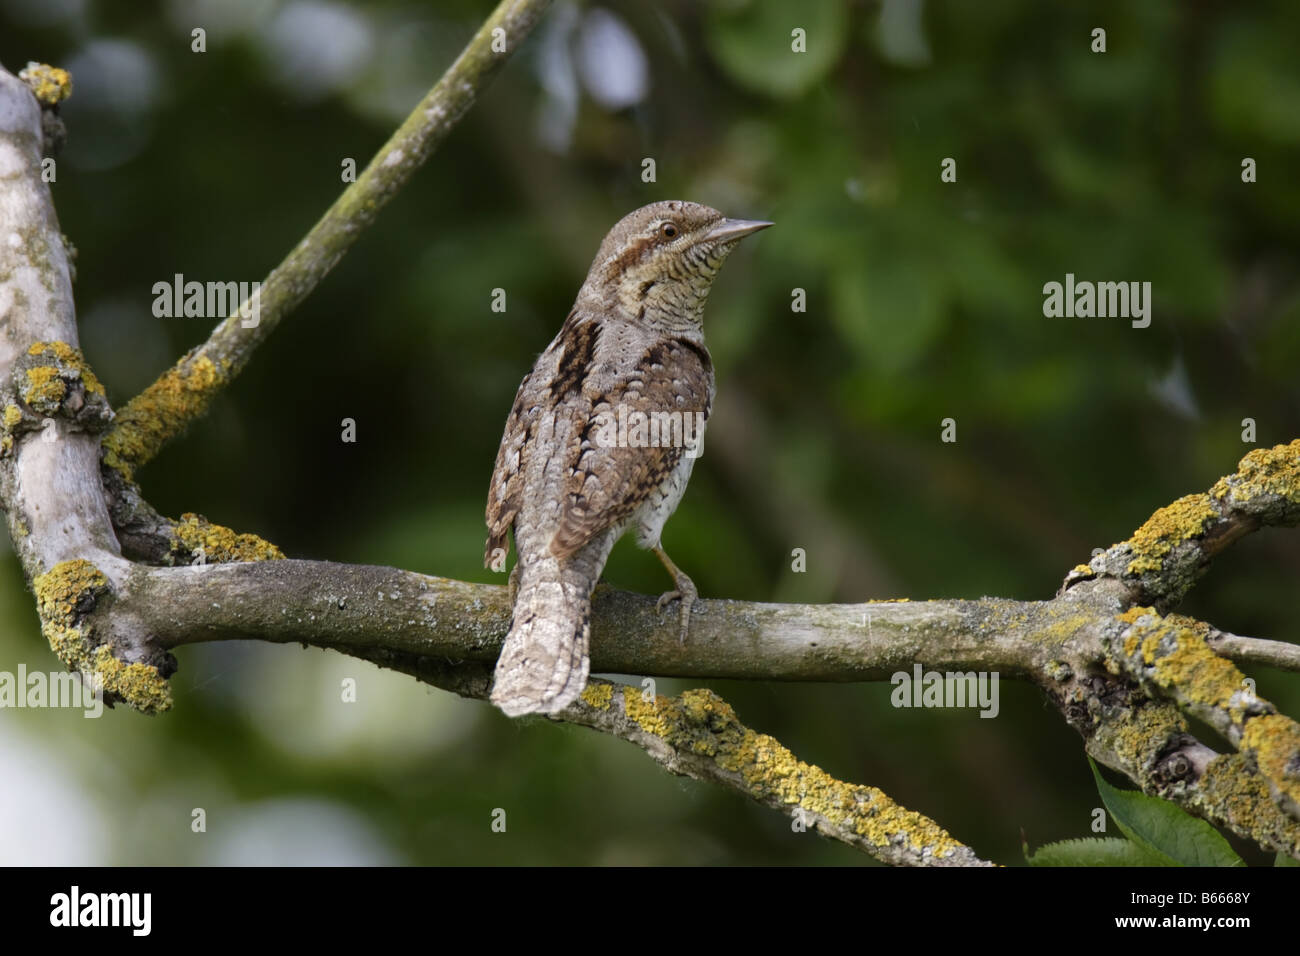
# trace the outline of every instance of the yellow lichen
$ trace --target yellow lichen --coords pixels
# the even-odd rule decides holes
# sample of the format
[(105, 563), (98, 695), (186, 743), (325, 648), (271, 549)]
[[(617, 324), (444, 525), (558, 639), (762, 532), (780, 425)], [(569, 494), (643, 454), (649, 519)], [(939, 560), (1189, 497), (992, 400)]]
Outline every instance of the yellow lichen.
[[(1150, 615), (1153, 619), (1158, 620), (1159, 616), (1155, 609), (1150, 607), (1133, 606), (1117, 616), (1119, 620), (1129, 624), (1136, 624), (1144, 617)], [(1140, 628), (1131, 628), (1124, 634), (1124, 656), (1131, 658), (1137, 653), (1138, 645), (1143, 633)]]
[(664, 710), (672, 704), (671, 699), (656, 695), (646, 695), (636, 688), (627, 685), (623, 688), (624, 710), (626, 715), (642, 729), (664, 739), (671, 729), (671, 725), (664, 715)]
[(72, 81), (69, 71), (44, 64), (31, 62), (19, 74), (19, 78), (26, 83), (42, 106), (53, 106), (67, 99), (72, 94)]
[(1154, 755), (1162, 752), (1174, 737), (1189, 730), (1186, 719), (1173, 704), (1161, 702), (1144, 702), (1139, 706), (1131, 706), (1112, 714), (1100, 729), (1105, 731), (1104, 743), (1128, 766), (1146, 766)]
[(22, 412), (15, 404), (7, 404), (3, 413), (3, 424), (6, 429), (11, 429), (22, 420)]
[(1236, 474), (1220, 479), (1210, 491), (1211, 496), (1219, 500), (1229, 498), (1238, 502), (1259, 498), (1268, 495), (1277, 495), (1300, 505), (1300, 438), (1288, 444), (1266, 449), (1255, 449), (1241, 460)]
[[(1154, 667), (1154, 679), (1159, 686), (1178, 689), (1181, 696), (1190, 702), (1217, 709), (1229, 708), (1234, 694), (1239, 694), (1243, 686), (1243, 676), (1231, 662), (1215, 654), (1204, 641), (1185, 628), (1162, 626), (1153, 629), (1142, 638), (1141, 647), (1143, 662)], [(1239, 721), (1244, 715), (1239, 706), (1232, 709), (1234, 721)]]
[(134, 480), (134, 470), (152, 459), (165, 442), (205, 410), (213, 395), (225, 381), (225, 376), (209, 358), (202, 356), (190, 362), (183, 359), (179, 366), (165, 373), (119, 412), (114, 427), (103, 440), (104, 463), (117, 470), (128, 480)]
[(278, 547), (253, 534), (235, 532), (229, 528), (209, 522), (199, 514), (187, 513), (172, 527), (177, 549), (182, 548), (191, 554), (202, 554), (205, 562), (214, 563), (280, 560), (285, 557)]
[(1125, 611), (1118, 616), (1119, 620), (1132, 624), (1137, 622), (1143, 617), (1148, 615), (1159, 616), (1156, 610), (1150, 607), (1134, 606)]
[(1246, 723), (1241, 743), (1241, 750), (1253, 752), (1259, 770), (1280, 792), (1280, 796), (1293, 808), (1300, 808), (1300, 775), (1294, 768), (1300, 761), (1300, 725), (1284, 714), (1258, 715)]
[(54, 411), (66, 396), (66, 384), (60, 376), (60, 370), (53, 366), (38, 366), (25, 370), (29, 386), (23, 394), (23, 400), (30, 406), (42, 411)]
[(1216, 757), (1209, 762), (1199, 783), (1202, 790), (1213, 804), (1222, 808), (1219, 815), (1232, 821), (1238, 828), (1253, 832), (1260, 826), (1261, 811), (1270, 817), (1276, 815), (1266, 785), (1261, 777), (1242, 754), (1224, 754)]
[[(1124, 653), (1130, 660), (1138, 661), (1149, 669), (1150, 678), (1156, 686), (1177, 692), (1179, 699), (1196, 710), (1225, 711), (1233, 725), (1240, 727), (1246, 719), (1254, 697), (1242, 691), (1246, 686), (1244, 677), (1232, 662), (1216, 654), (1207, 642), (1208, 625), (1186, 626), (1184, 617), (1173, 615), (1132, 627), (1124, 636)], [(1120, 617), (1134, 621), (1145, 614), (1155, 614), (1151, 609), (1134, 608)]]
[[(25, 370), (29, 386), (23, 395), (24, 402), (41, 412), (54, 414), (67, 395), (68, 383), (79, 379), (86, 392), (92, 396), (105, 397), (105, 389), (91, 370), (79, 350), (61, 341), (37, 342), (28, 347), (27, 354), (36, 357), (48, 354), (57, 359), (59, 364), (35, 366)], [(4, 419), (8, 422), (12, 413), (6, 407)]]
[(1208, 494), (1201, 493), (1186, 496), (1156, 512), (1128, 541), (1135, 555), (1127, 569), (1128, 575), (1160, 570), (1164, 559), (1175, 546), (1202, 533), (1208, 521), (1219, 515)]
[(623, 696), (625, 712), (640, 728), (665, 740), (676, 749), (710, 757), (724, 770), (739, 776), (754, 799), (795, 807), (814, 818), (822, 818), (835, 827), (855, 833), (873, 845), (883, 847), (903, 842), (914, 851), (930, 852), (939, 859), (950, 855), (963, 846), (927, 817), (899, 806), (878, 789), (842, 782), (815, 766), (799, 760), (775, 739), (742, 726), (729, 704), (706, 689), (688, 690), (677, 699), (658, 697), (648, 702), (635, 688), (625, 687)]
[(1096, 622), (1089, 614), (1079, 612), (1067, 604), (1060, 607), (1050, 606), (1044, 609), (1043, 614), (1037, 615), (1031, 632), (1033, 640), (1037, 643), (1049, 646), (1060, 647), (1081, 632), (1091, 627)]
[(590, 683), (583, 691), (581, 695), (583, 700), (590, 706), (602, 711), (608, 711), (611, 705), (613, 697), (613, 685), (606, 683)]
[(107, 579), (91, 562), (79, 559), (58, 563), (50, 571), (36, 577), (33, 584), (44, 635), (57, 656), (71, 671), (102, 674), (104, 693), (112, 699), (119, 699), (138, 710), (152, 714), (171, 707), (171, 692), (168, 683), (154, 667), (141, 663), (126, 663), (114, 657), (108, 647), (94, 643), (91, 625), (84, 621), (85, 609), (111, 590)]
[(100, 645), (95, 652), (92, 672), (101, 675), (105, 694), (121, 699), (135, 709), (147, 714), (154, 714), (166, 711), (173, 705), (170, 685), (154, 667), (139, 662), (127, 663), (113, 656), (108, 647)]

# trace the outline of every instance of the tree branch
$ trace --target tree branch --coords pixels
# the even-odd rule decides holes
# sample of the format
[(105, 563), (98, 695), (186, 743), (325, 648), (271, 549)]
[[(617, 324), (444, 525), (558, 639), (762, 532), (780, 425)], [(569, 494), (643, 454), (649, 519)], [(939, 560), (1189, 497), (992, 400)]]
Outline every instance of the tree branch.
[(1300, 439), (1283, 446), (1256, 449), (1242, 459), (1236, 472), (1221, 479), (1208, 492), (1189, 495), (1159, 510), (1128, 539), (1095, 556), (1089, 564), (1076, 567), (1066, 579), (1065, 588), (1100, 575), (1122, 581), (1130, 592), (1132, 604), (1151, 604), (1164, 612), (1177, 605), (1216, 555), (1245, 535), (1264, 526), (1293, 526), (1300, 522)]
[(1210, 646), (1217, 654), (1239, 664), (1259, 664), (1291, 671), (1300, 671), (1300, 645), (1240, 636), (1212, 629), (1207, 639)]
[[(651, 758), (672, 773), (722, 785), (791, 818), (799, 826), (847, 844), (891, 865), (936, 866), (991, 866), (924, 815), (900, 807), (879, 789), (840, 782), (815, 766), (800, 761), (777, 741), (743, 726), (727, 703), (707, 689), (690, 690), (673, 699), (595, 678), (574, 705), (548, 719), (584, 726), (620, 738), (642, 748)], [(470, 699), (488, 700), (492, 675), (491, 663), (451, 665), (437, 659), (380, 653), (359, 655)]]
[(216, 327), (206, 342), (186, 355), (120, 411), (114, 428), (104, 437), (105, 464), (119, 471), (127, 481), (171, 439), (206, 412), (216, 394), (240, 373), (255, 350), (277, 326), (314, 289), (458, 123), (505, 61), (522, 43), (547, 8), (551, 0), (502, 0), (444, 75), (310, 231), (262, 283), (259, 292)]
[[(151, 388), (171, 412), (137, 433), (105, 489), (98, 470), (99, 435), (113, 415), (78, 349), (67, 263), (47, 187), (40, 181), (41, 114), (30, 92), (0, 69), (0, 170), (12, 171), (0, 189), (0, 233), (21, 241), (0, 244), (0, 365), (3, 434), (0, 438), (0, 493), (18, 554), (35, 593), (44, 633), (69, 668), (103, 673), (107, 697), (151, 713), (169, 707), (170, 648), (198, 641), (244, 637), (329, 646), (471, 697), (483, 698), (509, 617), (504, 589), (378, 568), (283, 560), (272, 546), (189, 515), (174, 523), (154, 513), (128, 478), (241, 366), (266, 331), (235, 329), (228, 319), (209, 342)], [(918, 663), (927, 669), (991, 671), (1035, 681), (1083, 736), (1089, 752), (1143, 787), (1266, 847), (1300, 857), (1299, 733), (1294, 723), (1244, 688), (1241, 674), (1213, 651), (1218, 648), (1294, 664), (1294, 652), (1223, 634), (1187, 617), (1163, 616), (1226, 545), (1258, 527), (1300, 521), (1300, 442), (1252, 452), (1211, 490), (1162, 508), (1129, 539), (1072, 572), (1054, 600), (995, 600), (800, 606), (701, 601), (685, 646), (647, 597), (599, 588), (593, 606), (593, 670), (669, 676), (838, 681), (885, 679)], [(836, 781), (740, 723), (727, 705), (705, 689), (660, 699), (598, 681), (561, 718), (632, 741), (669, 769), (729, 786), (887, 861), (927, 865), (984, 862), (927, 819), (899, 808), (877, 791)], [(286, 260), (275, 320), (310, 290), (351, 240), (331, 233), (336, 243), (318, 256), (310, 239)], [(201, 555), (215, 565), (166, 567), (129, 562), (121, 555), (106, 499), (143, 529), (131, 539), (161, 564)], [(1191, 736), (1179, 705), (1211, 723), (1238, 752), (1222, 756)], [(375, 190), (421, 157), (414, 141), (410, 156), (382, 152), (366, 171)], [(537, 11), (542, 4), (504, 4), (493, 17)], [(197, 378), (203, 397), (197, 406), (185, 383)]]

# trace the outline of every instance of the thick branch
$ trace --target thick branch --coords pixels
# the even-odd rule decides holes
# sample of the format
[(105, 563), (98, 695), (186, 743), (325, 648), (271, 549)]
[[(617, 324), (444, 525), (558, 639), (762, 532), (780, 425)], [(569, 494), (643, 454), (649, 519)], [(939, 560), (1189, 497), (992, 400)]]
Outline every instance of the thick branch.
[[(981, 601), (884, 602), (849, 605), (785, 605), (702, 599), (694, 605), (689, 640), (679, 643), (675, 614), (656, 610), (654, 598), (600, 586), (593, 600), (592, 665), (594, 672), (765, 680), (882, 681), (920, 661), (925, 667), (956, 670), (997, 669), (1008, 676), (1034, 676), (1057, 647), (1038, 647), (1026, 636), (1076, 626), (1079, 608), (1051, 602)], [(494, 662), (511, 616), (506, 587), (467, 583), (388, 568), (293, 560), (262, 563), (168, 568), (137, 567), (116, 607), (154, 635), (162, 647), (238, 637), (349, 648), (382, 647), (404, 653)]]
[[(69, 669), (101, 674), (108, 699), (126, 699), (145, 710), (164, 705), (170, 690), (163, 678), (174, 668), (169, 656), (143, 633), (111, 650), (84, 620), (84, 613), (98, 598), (121, 588), (131, 565), (120, 556), (99, 477), (99, 433), (111, 416), (102, 387), (84, 363), (79, 349), (67, 255), (47, 185), (42, 179), (43, 111), (32, 91), (0, 66), (0, 235), (8, 241), (0, 241), (0, 404), (3, 408), (3, 436), (0, 440), (0, 497), (16, 552), (36, 596), (43, 633)], [(61, 97), (41, 100), (48, 108)], [(47, 77), (62, 71), (42, 71)]]
[(265, 279), (252, 299), (218, 325), (206, 341), (120, 410), (115, 428), (104, 438), (105, 463), (132, 480), (135, 470), (151, 460), (164, 445), (206, 412), (215, 395), (244, 368), (254, 351), (284, 318), (311, 293), (386, 205), (409, 180), (465, 114), (493, 76), (521, 44), (547, 8), (551, 0), (502, 0), (445, 74), (299, 244)]
[[(780, 605), (702, 599), (695, 607), (688, 641), (678, 643), (674, 618), (656, 611), (654, 598), (599, 587), (593, 604), (592, 671), (672, 677), (839, 681), (884, 680), (919, 663), (928, 672), (984, 671), (1033, 680), (1045, 689), (1087, 741), (1091, 753), (1143, 786), (1272, 849), (1300, 853), (1300, 826), (1269, 799), (1271, 772), (1249, 761), (1231, 763), (1191, 737), (1178, 711), (1110, 675), (1106, 648), (1118, 646), (1136, 618), (1126, 608), (1123, 584), (1104, 578), (1079, 584), (1051, 602), (1022, 602), (1002, 600), (867, 603), (854, 605)], [(158, 634), (167, 648), (200, 641), (245, 637), (330, 647), (408, 672), (469, 696), (480, 697), (511, 618), (505, 587), (464, 583), (392, 569), (289, 560), (257, 564), (137, 569), (114, 611), (142, 633)], [(1257, 804), (1247, 817), (1240, 813), (1242, 793), (1254, 793)], [(1223, 787), (1223, 769), (1231, 765), (1238, 790)]]

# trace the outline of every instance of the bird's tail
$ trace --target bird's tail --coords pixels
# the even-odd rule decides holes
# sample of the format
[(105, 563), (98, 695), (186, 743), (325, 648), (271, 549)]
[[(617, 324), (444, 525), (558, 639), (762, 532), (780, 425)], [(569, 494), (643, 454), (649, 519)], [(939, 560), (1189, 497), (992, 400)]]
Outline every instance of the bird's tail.
[(590, 598), (594, 583), (591, 576), (548, 554), (542, 558), (521, 567), (512, 622), (496, 666), (491, 701), (509, 716), (558, 712), (576, 700), (587, 684), (589, 669)]

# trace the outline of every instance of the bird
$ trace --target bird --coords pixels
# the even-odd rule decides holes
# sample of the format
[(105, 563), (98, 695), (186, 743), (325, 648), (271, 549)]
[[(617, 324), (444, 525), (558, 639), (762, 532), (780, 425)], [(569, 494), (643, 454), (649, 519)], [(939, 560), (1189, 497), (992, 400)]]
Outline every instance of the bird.
[(555, 714), (572, 704), (588, 684), (591, 596), (615, 541), (632, 529), (638, 545), (656, 554), (675, 585), (659, 599), (658, 608), (679, 600), (679, 640), (685, 641), (697, 588), (661, 548), (661, 532), (685, 492), (715, 395), (714, 367), (704, 341), (702, 321), (706, 299), (724, 261), (742, 238), (774, 224), (765, 220), (731, 219), (705, 204), (670, 199), (642, 206), (620, 219), (604, 237), (564, 324), (522, 381), (507, 419), (489, 485), (484, 566), (503, 571), (512, 533), (517, 559), (509, 578), (512, 618), (496, 666), (489, 700), (508, 716)]

